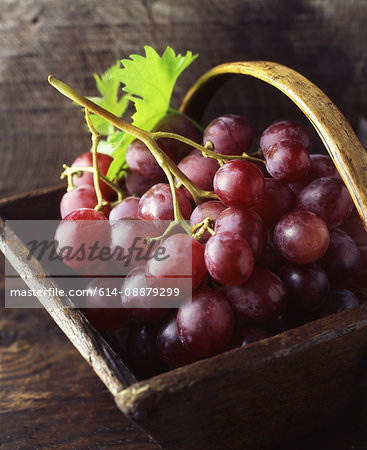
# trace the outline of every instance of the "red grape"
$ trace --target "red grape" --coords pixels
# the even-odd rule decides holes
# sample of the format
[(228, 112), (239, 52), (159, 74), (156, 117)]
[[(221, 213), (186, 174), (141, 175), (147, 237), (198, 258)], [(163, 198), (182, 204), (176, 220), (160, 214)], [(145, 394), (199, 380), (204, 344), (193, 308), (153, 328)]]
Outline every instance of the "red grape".
[(253, 209), (237, 208), (228, 208), (222, 212), (217, 219), (215, 227), (215, 232), (228, 231), (233, 233), (237, 233), (245, 239), (251, 247), (255, 261), (259, 259), (262, 254), (265, 250), (267, 245), (268, 235), (267, 230), (260, 216)]
[[(77, 157), (72, 164), (71, 167), (93, 167), (93, 156), (91, 152), (86, 152)], [(113, 160), (113, 158), (106, 154), (98, 153), (97, 156), (98, 167), (101, 175), (106, 176), (110, 165)], [(88, 185), (94, 186), (93, 173), (89, 172), (82, 172), (81, 176), (75, 175), (73, 177), (73, 182), (75, 186)], [(100, 180), (100, 186), (102, 194), (104, 199), (109, 199), (114, 196), (115, 192), (112, 188)]]
[(146, 239), (150, 237), (154, 237), (158, 236), (160, 232), (155, 223), (151, 221), (143, 220), (139, 218), (128, 218), (115, 221), (112, 223), (110, 245), (111, 252), (116, 260), (127, 267), (133, 267), (136, 265), (141, 265), (146, 263), (147, 259), (153, 255), (157, 245), (154, 243), (148, 243)]
[(56, 251), (58, 255), (64, 264), (75, 270), (82, 270), (85, 272), (101, 262), (99, 253), (91, 254), (91, 247), (97, 250), (108, 246), (110, 237), (110, 226), (105, 216), (100, 212), (93, 209), (83, 208), (74, 211), (67, 215), (60, 223), (57, 228), (55, 233)]
[[(213, 181), (215, 174), (219, 168), (219, 163), (215, 159), (211, 158), (206, 158), (202, 155), (200, 151), (195, 150), (187, 156), (182, 159), (178, 165), (179, 169), (193, 182), (201, 189), (206, 190), (213, 191)], [(187, 189), (184, 189), (187, 196), (191, 199), (193, 198)]]
[(233, 313), (227, 301), (223, 298), (222, 294), (211, 289), (203, 289), (196, 292), (191, 299), (184, 302), (179, 309), (177, 316), (177, 325), (179, 337), (184, 347), (191, 353), (199, 357), (210, 356), (216, 354), (225, 349), (232, 336), (234, 324), (234, 318)]
[(149, 149), (141, 140), (135, 139), (129, 145), (126, 152), (126, 161), (130, 169), (134, 172), (142, 177), (150, 179), (155, 179), (158, 177), (163, 176), (164, 172)]
[[(160, 220), (174, 220), (173, 200), (170, 185), (163, 183), (159, 183), (150, 188), (141, 198), (139, 204), (139, 215), (141, 219), (151, 220), (155, 219)], [(182, 190), (176, 188), (179, 207), (184, 219), (189, 219), (192, 212), (192, 209), (190, 201), (183, 192)]]
[(278, 121), (269, 126), (263, 133), (260, 139), (260, 146), (263, 153), (266, 158), (268, 150), (274, 145), (278, 143), (283, 140), (291, 140), (299, 143), (308, 150), (310, 146), (310, 138), (305, 127), (301, 124), (295, 121), (287, 120)]
[(269, 227), (274, 227), (276, 223), (283, 215), (292, 210), (295, 203), (295, 197), (290, 188), (282, 182), (271, 178), (265, 178), (265, 183), (263, 195), (259, 202), (255, 205), (254, 210), (260, 215), (264, 222)]
[[(60, 211), (62, 219), (72, 212), (76, 210), (76, 209), (85, 208), (93, 209), (97, 204), (97, 198), (95, 192), (94, 186), (88, 185), (82, 185), (69, 192), (66, 192), (63, 196), (60, 203)], [(104, 208), (104, 213), (108, 219), (110, 210), (110, 209), (107, 205)]]
[(293, 192), (297, 194), (307, 185), (316, 179), (323, 177), (328, 177), (341, 179), (340, 175), (332, 160), (330, 156), (326, 155), (316, 154), (311, 154), (310, 157), (310, 167), (308, 172), (306, 176), (296, 183), (292, 183), (289, 185)]
[(116, 220), (128, 218), (139, 218), (138, 214), (139, 198), (137, 197), (126, 197), (122, 202), (116, 205), (111, 211), (109, 218), (111, 222)]
[(279, 142), (268, 149), (266, 156), (266, 167), (270, 175), (275, 179), (289, 183), (298, 181), (305, 177), (310, 167), (310, 161), (308, 151), (302, 145), (297, 142), (285, 140)]
[(223, 165), (216, 173), (214, 180), (214, 190), (221, 202), (230, 207), (252, 207), (258, 202), (262, 195), (264, 188), (264, 175), (258, 167), (248, 161), (242, 160), (232, 160)]
[(238, 286), (226, 286), (226, 292), (227, 298), (235, 314), (252, 322), (259, 323), (264, 323), (273, 320), (285, 310), (286, 304), (286, 290), (281, 280), (274, 274), (268, 270), (261, 267), (255, 266), (249, 279), (244, 283)]
[(209, 239), (205, 248), (205, 263), (209, 273), (217, 282), (230, 285), (237, 285), (246, 281), (249, 277), (253, 268), (253, 256), (251, 248), (245, 239), (238, 234), (227, 231), (221, 231)]
[(178, 335), (176, 315), (175, 313), (165, 320), (160, 329), (157, 336), (157, 344), (158, 354), (161, 360), (170, 367), (180, 367), (195, 362), (198, 358), (185, 349)]
[(95, 278), (90, 281), (85, 289), (89, 292), (83, 296), (81, 306), (83, 312), (91, 323), (99, 330), (111, 331), (119, 329), (129, 324), (131, 320), (129, 310), (122, 308), (120, 298), (120, 292), (122, 287), (123, 279), (119, 278)]
[(342, 180), (334, 178), (323, 177), (313, 181), (300, 192), (296, 204), (296, 208), (302, 210), (307, 210), (313, 212), (319, 216), (325, 221), (329, 228), (333, 228), (338, 226), (344, 222), (352, 212), (353, 206), (353, 201), (347, 189)]
[(282, 255), (290, 261), (299, 264), (305, 264), (314, 262), (321, 258), (325, 253), (329, 245), (329, 232), (324, 220), (312, 212), (300, 210), (291, 212), (284, 216), (277, 224), (274, 231), (274, 241)]
[(216, 153), (228, 155), (239, 155), (248, 150), (252, 143), (253, 139), (253, 129), (249, 122), (245, 119), (237, 115), (229, 114), (214, 119), (206, 128), (204, 134), (204, 145), (208, 140), (214, 144), (214, 150)]
[(144, 324), (152, 324), (161, 322), (162, 320), (171, 310), (170, 308), (166, 308), (165, 306), (170, 306), (165, 298), (153, 294), (149, 289), (145, 273), (145, 267), (137, 267), (132, 269), (126, 277), (121, 292), (122, 292), (121, 297), (122, 306), (126, 309), (127, 307), (132, 321)]
[(187, 234), (176, 234), (168, 238), (160, 244), (160, 248), (164, 249), (165, 258), (153, 258), (148, 262), (146, 271), (148, 282), (151, 287), (170, 288), (172, 289), (177, 288), (181, 291), (178, 298), (183, 298), (191, 293), (191, 284), (193, 290), (197, 289), (202, 283), (207, 273), (204, 260), (204, 246)]
[(164, 174), (160, 176), (156, 179), (152, 179), (144, 178), (132, 171), (128, 171), (125, 176), (125, 185), (127, 190), (130, 195), (136, 195), (140, 196), (144, 194), (147, 190), (156, 184), (165, 181), (165, 176)]

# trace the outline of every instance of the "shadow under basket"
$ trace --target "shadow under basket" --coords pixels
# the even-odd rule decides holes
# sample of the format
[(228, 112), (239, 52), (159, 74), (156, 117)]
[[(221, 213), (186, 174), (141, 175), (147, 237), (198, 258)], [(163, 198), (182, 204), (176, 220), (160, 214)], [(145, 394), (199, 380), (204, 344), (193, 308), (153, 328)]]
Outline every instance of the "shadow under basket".
[[(53, 306), (48, 312), (91, 366), (112, 394), (119, 409), (164, 448), (185, 449), (253, 449), (278, 445), (315, 429), (342, 410), (349, 402), (359, 385), (366, 383), (365, 368), (367, 357), (367, 304), (307, 324), (280, 334), (162, 374), (139, 382), (100, 332), (95, 330), (79, 310), (63, 307), (61, 299), (55, 296), (39, 300)], [(367, 159), (351, 128), (343, 122), (344, 129), (333, 134), (327, 119), (333, 115), (335, 128), (340, 126), (335, 117), (342, 113), (323, 95), (316, 99), (320, 111), (320, 102), (329, 103), (330, 115), (325, 115), (320, 123), (313, 108), (309, 81), (289, 69), (270, 63), (231, 63), (214, 69), (200, 79), (187, 95), (180, 109), (198, 120), (207, 102), (219, 85), (233, 73), (243, 73), (259, 77), (281, 89), (298, 104), (315, 126), (344, 179), (362, 217), (366, 218), (365, 195), (357, 186), (367, 186), (361, 169), (355, 173), (358, 163), (367, 168)], [(65, 190), (63, 186), (33, 192), (1, 201), (0, 206), (1, 248), (18, 273), (27, 275), (26, 282), (33, 289), (57, 287), (52, 279), (43, 277), (44, 271), (36, 259), (27, 260), (28, 250), (16, 235), (11, 235), (4, 241), (4, 220), (59, 219), (59, 202)], [(340, 152), (343, 132), (354, 142), (347, 155)], [(293, 73), (297, 82), (289, 83)], [(302, 98), (307, 90), (308, 102)], [(194, 104), (200, 104), (201, 110), (195, 109)], [(251, 65), (259, 65), (258, 73)], [(300, 80), (307, 84), (302, 86)]]

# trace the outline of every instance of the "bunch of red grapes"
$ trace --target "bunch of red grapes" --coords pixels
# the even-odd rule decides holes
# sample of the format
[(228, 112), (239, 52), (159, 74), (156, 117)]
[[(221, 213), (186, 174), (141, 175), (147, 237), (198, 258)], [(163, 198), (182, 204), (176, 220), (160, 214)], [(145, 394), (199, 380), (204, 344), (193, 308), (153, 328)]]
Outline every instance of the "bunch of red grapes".
[[(304, 126), (297, 122), (288, 120), (273, 123), (261, 134), (260, 147), (264, 161), (246, 160), (242, 155), (250, 150), (255, 135), (248, 120), (236, 115), (224, 115), (212, 121), (204, 131), (203, 144), (209, 143), (216, 154), (235, 157), (220, 165), (215, 158), (204, 157), (200, 151), (174, 139), (161, 139), (157, 144), (200, 189), (215, 192), (219, 200), (204, 201), (196, 206), (189, 191), (183, 186), (176, 188), (180, 211), (193, 227), (193, 235), (182, 232), (170, 232), (159, 244), (169, 252), (170, 258), (164, 261), (133, 262), (133, 267), (126, 277), (94, 278), (87, 284), (91, 288), (115, 288), (115, 296), (94, 295), (86, 297), (84, 312), (93, 324), (102, 331), (128, 327), (127, 352), (130, 363), (140, 376), (152, 375), (167, 368), (178, 367), (269, 336), (309, 321), (360, 305), (355, 293), (363, 279), (361, 259), (366, 259), (367, 236), (348, 191), (330, 157), (326, 155), (309, 154), (310, 138)], [(128, 195), (112, 209), (106, 205), (104, 212), (94, 210), (97, 201), (91, 172), (74, 177), (75, 189), (65, 194), (61, 202), (61, 222), (56, 233), (58, 245), (72, 245), (83, 239), (99, 239), (114, 249), (117, 245), (127, 249), (136, 236), (144, 238), (158, 236), (163, 232), (156, 225), (157, 221), (174, 219), (172, 192), (163, 171), (148, 148), (138, 139), (128, 146), (126, 158), (129, 169), (121, 185)], [(139, 296), (141, 286), (167, 287), (167, 277), (178, 275), (184, 262), (183, 249), (191, 246), (192, 270), (191, 283), (192, 291), (177, 309), (156, 307), (157, 296)], [(156, 130), (175, 132), (197, 142), (202, 139), (197, 127), (183, 115), (170, 114), (157, 125)], [(68, 264), (79, 272), (99, 273), (94, 262), (86, 264), (75, 261)], [(105, 175), (113, 158), (99, 153), (98, 162), (101, 174)], [(87, 152), (76, 159), (72, 166), (92, 166), (92, 154)], [(93, 220), (93, 228), (78, 232), (78, 227), (69, 228), (68, 221), (80, 222)], [(114, 191), (102, 181), (101, 190), (105, 200), (113, 199)], [(186, 278), (177, 283), (184, 291)]]

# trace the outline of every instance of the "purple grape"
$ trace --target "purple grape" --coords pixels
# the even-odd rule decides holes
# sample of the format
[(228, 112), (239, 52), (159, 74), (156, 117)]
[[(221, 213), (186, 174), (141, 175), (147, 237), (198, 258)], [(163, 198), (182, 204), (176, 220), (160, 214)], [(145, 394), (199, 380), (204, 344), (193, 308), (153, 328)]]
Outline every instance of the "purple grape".
[(331, 290), (328, 296), (322, 305), (313, 314), (314, 318), (320, 318), (328, 316), (344, 310), (353, 308), (357, 307), (361, 304), (358, 299), (350, 290), (346, 289), (334, 289), (336, 290)]
[(259, 168), (250, 162), (243, 160), (231, 160), (222, 166), (216, 173), (214, 179), (214, 190), (222, 203), (230, 207), (252, 207), (259, 201), (263, 193), (265, 183), (263, 174)]
[[(170, 185), (165, 183), (159, 183), (150, 188), (141, 198), (139, 204), (139, 214), (140, 218), (148, 220), (174, 220), (173, 200)], [(190, 201), (183, 192), (182, 190), (177, 189), (177, 194), (179, 206), (184, 219), (189, 219), (192, 213), (192, 209)]]
[[(178, 165), (179, 169), (194, 183), (200, 188), (204, 190), (213, 191), (213, 182), (215, 174), (220, 167), (218, 163), (215, 159), (211, 158), (206, 158), (202, 155), (200, 151), (195, 150), (180, 161)], [(193, 198), (187, 189), (185, 189), (186, 195), (191, 199)]]
[(205, 263), (209, 273), (217, 282), (229, 285), (237, 285), (246, 281), (249, 277), (252, 271), (254, 262), (251, 248), (245, 239), (238, 234), (227, 231), (221, 231), (209, 239), (205, 248)]
[(311, 141), (306, 129), (303, 125), (295, 121), (287, 120), (276, 122), (269, 126), (263, 133), (260, 139), (260, 147), (265, 157), (266, 157), (268, 150), (274, 145), (284, 140), (289, 140), (297, 142), (301, 144), (304, 148), (309, 149)]
[(162, 169), (149, 149), (141, 140), (135, 139), (129, 145), (126, 152), (126, 161), (130, 169), (138, 175), (145, 178), (150, 179), (155, 179), (164, 175), (164, 173)]
[(131, 268), (137, 265), (142, 265), (146, 263), (147, 259), (151, 257), (154, 253), (156, 246), (154, 243), (148, 243), (147, 238), (151, 237), (155, 237), (159, 235), (160, 231), (154, 222), (145, 220), (138, 218), (129, 218), (118, 220), (113, 222), (111, 229), (110, 248), (114, 258), (121, 264)]
[(204, 134), (204, 145), (208, 140), (214, 144), (214, 152), (227, 155), (240, 155), (249, 149), (253, 140), (253, 129), (249, 122), (245, 119), (237, 115), (229, 114), (214, 119), (206, 128)]
[(288, 295), (288, 303), (289, 307), (296, 311), (305, 312), (313, 310), (319, 306), (327, 295), (329, 291), (329, 281), (327, 275), (322, 267), (316, 263), (299, 265), (292, 263), (287, 263), (279, 270), (279, 276), (285, 285)]
[[(172, 310), (172, 309), (160, 307), (163, 303), (163, 301), (161, 297), (155, 295), (147, 289), (149, 288), (145, 273), (145, 267), (137, 267), (132, 269), (126, 277), (121, 292), (121, 300), (123, 308), (128, 311), (132, 321), (142, 324), (153, 324), (160, 323), (165, 316)], [(148, 294), (146, 295), (139, 295), (141, 294)]]
[(341, 179), (340, 175), (332, 160), (330, 156), (326, 155), (316, 154), (311, 154), (310, 157), (310, 167), (308, 172), (306, 176), (296, 183), (292, 183), (289, 185), (293, 192), (297, 194), (307, 185), (316, 179), (323, 177), (328, 177)]
[(277, 224), (274, 231), (274, 241), (282, 256), (292, 262), (299, 264), (306, 264), (314, 262), (321, 258), (325, 254), (328, 247), (330, 238), (328, 229), (323, 219), (309, 211), (300, 210), (289, 213), (281, 218)]
[(349, 216), (353, 209), (353, 201), (347, 189), (342, 180), (334, 178), (323, 177), (313, 181), (300, 192), (296, 204), (296, 208), (302, 210), (307, 210), (313, 212), (319, 216), (325, 221), (329, 228), (335, 228), (344, 222)]
[(237, 208), (228, 208), (222, 212), (217, 219), (215, 227), (215, 232), (227, 231), (237, 233), (245, 239), (251, 247), (255, 261), (259, 259), (262, 254), (265, 250), (267, 245), (268, 235), (267, 230), (260, 216), (253, 209)]
[(202, 283), (207, 273), (204, 258), (204, 246), (196, 240), (186, 234), (181, 233), (169, 237), (159, 245), (165, 258), (153, 258), (147, 263), (146, 274), (148, 278), (148, 282), (151, 287), (166, 288), (178, 288), (180, 291), (180, 297), (190, 295), (192, 286), (193, 290), (198, 289)]
[[(93, 167), (93, 156), (91, 152), (87, 152), (78, 156), (74, 161), (70, 167)], [(109, 167), (113, 160), (111, 156), (101, 153), (97, 153), (97, 159), (98, 167), (100, 172), (104, 177), (107, 174)], [(75, 186), (88, 185), (94, 186), (93, 173), (89, 172), (82, 172), (79, 177), (76, 173), (73, 177), (73, 183)], [(104, 199), (109, 199), (115, 195), (115, 192), (112, 188), (102, 181), (100, 181), (100, 188)]]
[(139, 198), (137, 197), (126, 197), (123, 201), (115, 206), (111, 211), (109, 218), (111, 222), (121, 219), (130, 218), (139, 218), (138, 214)]
[(99, 330), (110, 331), (119, 329), (126, 326), (131, 322), (130, 311), (122, 308), (120, 298), (120, 293), (124, 279), (118, 278), (95, 278), (89, 282), (85, 289), (89, 293), (84, 295), (81, 303), (81, 307), (83, 312), (91, 323)]
[(268, 269), (269, 270), (277, 275), (279, 270), (287, 261), (281, 254), (271, 239), (268, 243), (267, 249), (265, 251), (261, 256), (257, 264), (258, 265)]
[(266, 167), (270, 175), (275, 179), (289, 183), (298, 181), (305, 177), (310, 167), (310, 161), (307, 149), (297, 142), (285, 140), (279, 142), (268, 149), (266, 156)]
[(247, 282), (237, 286), (226, 286), (226, 292), (227, 298), (235, 314), (249, 321), (257, 323), (265, 323), (273, 320), (285, 310), (286, 304), (286, 290), (281, 280), (273, 273), (259, 266), (255, 266), (251, 275)]
[(357, 245), (350, 236), (349, 236), (343, 231), (337, 228), (330, 230), (330, 243), (327, 251), (321, 259), (319, 263), (325, 270), (329, 278), (333, 285), (338, 284), (342, 284), (349, 280), (354, 275), (357, 273), (360, 265), (360, 252)]
[(264, 222), (269, 227), (274, 227), (277, 221), (285, 214), (293, 209), (295, 202), (295, 197), (290, 188), (283, 182), (270, 178), (265, 178), (265, 184), (263, 194), (259, 202), (254, 206), (254, 210), (260, 215)]
[(141, 379), (153, 376), (164, 371), (165, 367), (159, 358), (156, 345), (157, 333), (157, 326), (135, 325), (130, 328), (127, 340), (127, 351), (129, 364)]
[(167, 365), (174, 368), (190, 364), (198, 360), (198, 358), (185, 349), (178, 335), (177, 323), (176, 319), (177, 315), (173, 314), (165, 320), (160, 329), (157, 336), (157, 344), (158, 354), (161, 360)]
[(367, 245), (367, 233), (364, 227), (363, 221), (362, 221), (356, 208), (354, 207), (352, 212), (346, 221), (342, 223), (341, 229), (345, 232), (355, 241), (358, 246)]
[(132, 171), (128, 171), (125, 176), (125, 184), (127, 192), (131, 195), (136, 196), (134, 195), (140, 196), (144, 194), (147, 190), (156, 184), (165, 181), (165, 176), (164, 174), (160, 176), (155, 179), (144, 178)]
[(224, 299), (222, 294), (211, 289), (202, 289), (193, 294), (192, 300), (185, 301), (179, 309), (177, 316), (177, 326), (180, 339), (184, 347), (188, 351), (194, 355), (201, 357), (210, 356), (218, 353), (225, 349), (232, 336), (234, 325), (234, 318), (233, 313), (227, 301)]

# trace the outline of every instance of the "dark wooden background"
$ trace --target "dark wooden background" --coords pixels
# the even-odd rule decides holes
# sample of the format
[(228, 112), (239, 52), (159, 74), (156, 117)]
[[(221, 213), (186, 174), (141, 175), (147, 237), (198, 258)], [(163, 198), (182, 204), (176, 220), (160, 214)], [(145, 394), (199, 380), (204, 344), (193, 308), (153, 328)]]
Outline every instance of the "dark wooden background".
[[(134, 53), (142, 53), (144, 45), (150, 44), (161, 53), (170, 44), (176, 51), (185, 52), (188, 48), (200, 55), (188, 73), (182, 76), (175, 92), (174, 103), (178, 105), (188, 87), (206, 70), (225, 61), (260, 59), (278, 61), (301, 72), (322, 88), (341, 109), (356, 128), (359, 117), (367, 115), (367, 2), (363, 0), (200, 0), (104, 0), (1, 0), (0, 20), (0, 122), (1, 126), (0, 155), (0, 196), (4, 197), (35, 188), (57, 184), (62, 163), (71, 162), (79, 154), (89, 149), (89, 138), (81, 111), (47, 84), (47, 74), (52, 74), (86, 95), (96, 95), (92, 72), (100, 73), (117, 60)], [(3, 448), (156, 448), (141, 431), (130, 425), (114, 405), (112, 398), (80, 356), (43, 310), (3, 310), (1, 317), (1, 441)], [(258, 133), (274, 119), (300, 116), (287, 99), (259, 81), (242, 78), (230, 82), (215, 98), (205, 118), (206, 123), (217, 114), (228, 112), (241, 113), (252, 121)], [(367, 449), (367, 403), (360, 400), (351, 411), (352, 420), (330, 424), (330, 430), (293, 445), (291, 449)]]

